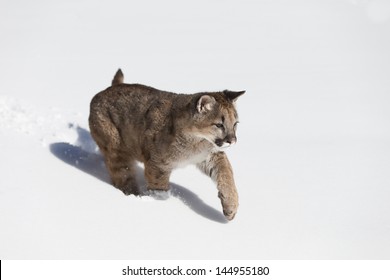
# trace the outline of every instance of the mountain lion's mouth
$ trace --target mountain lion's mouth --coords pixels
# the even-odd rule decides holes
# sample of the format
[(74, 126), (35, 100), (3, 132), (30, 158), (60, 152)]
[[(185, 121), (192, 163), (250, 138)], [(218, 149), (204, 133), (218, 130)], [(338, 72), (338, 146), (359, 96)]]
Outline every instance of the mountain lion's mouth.
[(228, 143), (224, 142), (226, 143), (222, 143), (224, 144), (218, 148), (224, 149), (228, 148), (232, 146), (232, 144)]
[(223, 141), (225, 140), (220, 139), (216, 139), (215, 142), (214, 142), (217, 147), (220, 148), (224, 149), (229, 147), (231, 146), (236, 142), (231, 143)]

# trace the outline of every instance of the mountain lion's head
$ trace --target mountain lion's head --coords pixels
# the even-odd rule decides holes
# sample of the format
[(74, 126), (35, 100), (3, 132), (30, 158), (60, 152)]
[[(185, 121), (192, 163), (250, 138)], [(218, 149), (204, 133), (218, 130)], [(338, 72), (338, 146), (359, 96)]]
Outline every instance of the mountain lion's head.
[(236, 132), (238, 121), (238, 117), (235, 106), (235, 102), (239, 96), (245, 93), (245, 91), (241, 91), (237, 92), (225, 90), (226, 91), (215, 93), (205, 93), (198, 98), (196, 105), (196, 112), (194, 118), (194, 125), (192, 130), (196, 136), (203, 138), (215, 145), (218, 149), (222, 148), (226, 148), (236, 143), (237, 141)]

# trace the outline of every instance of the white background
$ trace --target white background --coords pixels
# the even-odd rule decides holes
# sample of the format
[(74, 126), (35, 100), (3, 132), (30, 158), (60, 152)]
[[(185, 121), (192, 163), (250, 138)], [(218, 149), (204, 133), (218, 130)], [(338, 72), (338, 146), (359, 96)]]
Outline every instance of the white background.
[[(390, 255), (390, 94), (390, 6), (388, 1), (375, 0), (263, 1), (174, 1), (3, 1), (0, 6), (0, 259), (388, 259)], [(122, 68), (127, 83), (141, 83), (168, 91), (189, 93), (227, 89), (248, 91), (237, 101), (240, 120), (237, 145), (227, 152), (233, 166), (240, 197), (240, 209), (234, 221), (225, 223), (216, 189), (211, 180), (192, 167), (178, 170), (171, 177), (172, 186), (171, 197), (163, 201), (147, 198), (126, 197), (107, 183), (107, 174), (89, 136), (87, 121), (90, 101), (94, 94), (108, 87), (118, 66)]]

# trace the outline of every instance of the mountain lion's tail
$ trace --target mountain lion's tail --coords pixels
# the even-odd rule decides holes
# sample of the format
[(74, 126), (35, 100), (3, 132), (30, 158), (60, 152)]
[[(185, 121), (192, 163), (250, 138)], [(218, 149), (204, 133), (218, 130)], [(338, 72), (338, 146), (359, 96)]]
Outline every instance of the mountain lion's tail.
[(121, 70), (122, 69), (118, 69), (118, 70), (115, 75), (112, 81), (112, 86), (122, 84), (124, 79), (124, 76)]

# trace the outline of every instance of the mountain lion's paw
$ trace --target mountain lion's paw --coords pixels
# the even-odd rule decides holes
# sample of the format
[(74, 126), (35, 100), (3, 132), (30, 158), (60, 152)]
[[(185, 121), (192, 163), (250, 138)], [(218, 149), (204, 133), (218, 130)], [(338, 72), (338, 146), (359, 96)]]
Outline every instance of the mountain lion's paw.
[(229, 221), (233, 219), (235, 216), (237, 212), (238, 206), (238, 197), (226, 197), (220, 193), (219, 192), (219, 197), (220, 197), (223, 209), (223, 212), (225, 216)]

